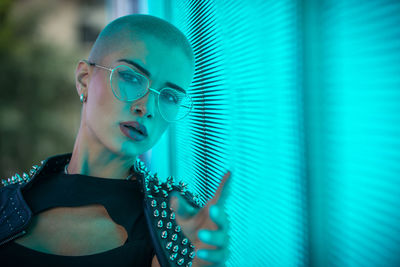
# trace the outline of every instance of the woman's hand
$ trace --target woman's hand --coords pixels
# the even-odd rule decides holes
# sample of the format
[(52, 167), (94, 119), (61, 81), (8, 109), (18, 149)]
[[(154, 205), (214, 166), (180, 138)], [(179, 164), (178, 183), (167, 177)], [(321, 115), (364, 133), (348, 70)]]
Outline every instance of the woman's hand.
[(223, 266), (228, 257), (229, 251), (228, 252), (229, 236), (228, 237), (229, 222), (224, 207), (226, 199), (230, 192), (229, 185), (230, 177), (231, 173), (228, 171), (224, 176), (213, 198), (201, 209), (195, 209), (177, 192), (173, 193), (170, 200), (170, 204), (175, 212), (177, 223), (182, 227), (182, 231), (191, 242), (195, 245), (196, 255), (192, 262), (194, 267), (203, 266)]

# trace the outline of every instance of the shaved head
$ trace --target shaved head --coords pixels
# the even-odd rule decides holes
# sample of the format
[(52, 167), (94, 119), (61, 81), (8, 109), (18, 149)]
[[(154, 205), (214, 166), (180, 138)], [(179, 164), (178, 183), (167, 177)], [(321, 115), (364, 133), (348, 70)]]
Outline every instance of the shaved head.
[(133, 43), (138, 41), (145, 37), (152, 36), (163, 42), (172, 48), (180, 48), (188, 58), (194, 65), (194, 56), (192, 48), (189, 42), (183, 33), (176, 27), (170, 23), (154, 16), (139, 14), (134, 14), (118, 18), (110, 23), (101, 31), (92, 48), (88, 59), (91, 62), (99, 63), (100, 64), (107, 55), (121, 48), (122, 42), (128, 42)]
[[(91, 143), (94, 151), (107, 151), (111, 158), (117, 155), (129, 159), (143, 153), (153, 147), (171, 123), (164, 118), (161, 108), (160, 99), (161, 91), (168, 92), (178, 91), (188, 93), (195, 72), (194, 55), (190, 43), (181, 31), (168, 22), (153, 16), (135, 14), (118, 18), (110, 23), (102, 30), (92, 48), (88, 58), (89, 62), (83, 59), (79, 62), (75, 73), (77, 94), (83, 99), (81, 122), (82, 143)], [(138, 77), (142, 81), (141, 85), (147, 86), (146, 93), (136, 100), (124, 101), (118, 98), (117, 93), (121, 88), (125, 90), (126, 83), (123, 79), (131, 79), (133, 83)], [(127, 122), (134, 122), (146, 129), (147, 135), (139, 137), (135, 131), (125, 126)], [(132, 86), (131, 90), (143, 89)]]

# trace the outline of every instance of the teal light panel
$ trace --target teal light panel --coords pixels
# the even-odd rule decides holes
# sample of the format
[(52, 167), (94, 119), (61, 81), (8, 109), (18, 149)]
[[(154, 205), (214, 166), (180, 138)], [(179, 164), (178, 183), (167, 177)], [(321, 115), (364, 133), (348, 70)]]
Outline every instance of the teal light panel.
[(323, 180), (326, 194), (325, 222), (326, 235), (323, 242), (327, 245), (323, 261), (331, 266), (400, 266), (400, 39), (400, 2), (383, 0), (360, 1), (350, 0), (329, 0), (321, 7), (321, 20), (322, 38), (324, 42), (322, 62), (324, 77), (321, 84), (324, 89), (322, 134), (324, 142), (324, 155), (315, 165), (323, 166), (319, 179)]
[(228, 168), (232, 171), (232, 194), (229, 198), (227, 209), (231, 223), (231, 254), (227, 266), (400, 266), (400, 25), (400, 2), (392, 0), (235, 1), (211, 0), (198, 1), (170, 0), (165, 15), (187, 35), (194, 48), (197, 63), (195, 77), (190, 90), (195, 103), (195, 110), (187, 119), (172, 126), (170, 139), (171, 170), (178, 178), (182, 178), (207, 201), (213, 195), (221, 177)]
[(172, 150), (175, 158), (175, 175), (189, 182), (193, 189), (201, 194), (205, 202), (213, 195), (224, 172), (228, 169), (232, 171), (232, 194), (228, 200), (228, 211), (231, 222), (231, 256), (227, 266), (303, 266), (307, 257), (307, 242), (304, 169), (303, 164), (301, 84), (299, 76), (299, 50), (297, 6), (296, 1), (196, 1), (172, 0), (171, 21), (187, 35), (194, 48), (197, 63), (195, 76), (190, 91), (195, 103), (195, 110), (186, 120), (175, 125)]

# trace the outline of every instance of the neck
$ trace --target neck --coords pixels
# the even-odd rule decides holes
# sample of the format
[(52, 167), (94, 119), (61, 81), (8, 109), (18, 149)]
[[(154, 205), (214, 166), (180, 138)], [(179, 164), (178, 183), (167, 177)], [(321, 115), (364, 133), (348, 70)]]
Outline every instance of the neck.
[(80, 174), (104, 178), (117, 179), (125, 179), (129, 176), (131, 167), (134, 163), (136, 157), (131, 155), (127, 156), (121, 155), (109, 149), (103, 145), (97, 137), (90, 133), (89, 128), (81, 126), (75, 141), (71, 159), (67, 170), (69, 174)]

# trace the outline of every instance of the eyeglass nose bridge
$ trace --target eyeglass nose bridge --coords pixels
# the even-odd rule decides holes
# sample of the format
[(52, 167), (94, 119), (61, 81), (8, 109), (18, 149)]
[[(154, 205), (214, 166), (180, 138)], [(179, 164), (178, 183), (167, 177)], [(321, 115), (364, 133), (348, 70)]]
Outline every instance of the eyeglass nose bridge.
[(149, 87), (148, 90), (157, 94), (158, 95), (160, 95), (160, 92), (154, 89)]
[[(157, 94), (157, 96), (161, 95), (159, 94), (161, 93), (156, 90), (152, 88), (148, 87), (143, 95), (139, 97), (136, 99), (129, 101), (130, 103), (131, 101), (134, 102), (144, 97), (149, 93), (147, 92), (153, 92)], [(156, 97), (156, 101), (157, 103), (155, 104), (157, 108), (159, 108), (158, 101), (159, 101), (158, 98), (159, 97)], [(147, 99), (146, 103), (148, 101)], [(135, 110), (137, 110), (136, 107)]]

